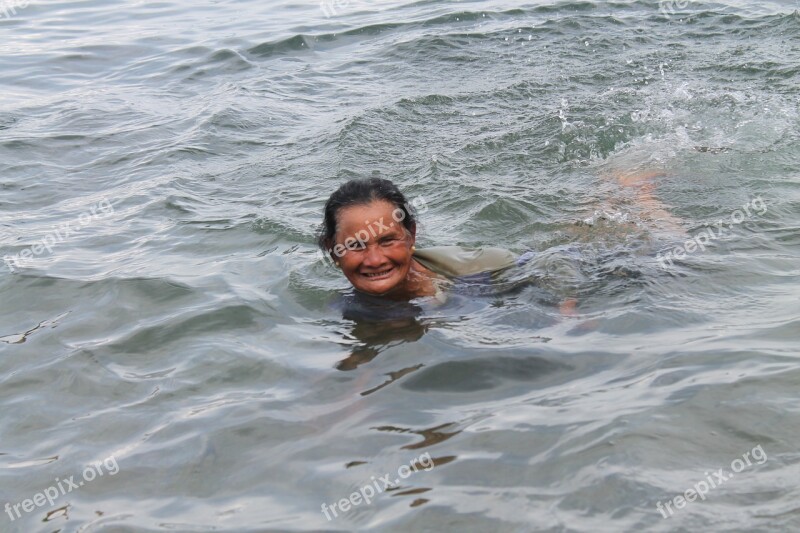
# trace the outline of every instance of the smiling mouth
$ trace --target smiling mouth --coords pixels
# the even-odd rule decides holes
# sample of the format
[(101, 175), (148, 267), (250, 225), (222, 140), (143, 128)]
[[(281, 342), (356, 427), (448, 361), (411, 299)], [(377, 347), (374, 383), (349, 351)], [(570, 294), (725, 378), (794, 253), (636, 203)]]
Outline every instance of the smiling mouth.
[(394, 271), (394, 266), (384, 271), (375, 273), (363, 273), (361, 274), (369, 279), (374, 279), (374, 280), (386, 278)]

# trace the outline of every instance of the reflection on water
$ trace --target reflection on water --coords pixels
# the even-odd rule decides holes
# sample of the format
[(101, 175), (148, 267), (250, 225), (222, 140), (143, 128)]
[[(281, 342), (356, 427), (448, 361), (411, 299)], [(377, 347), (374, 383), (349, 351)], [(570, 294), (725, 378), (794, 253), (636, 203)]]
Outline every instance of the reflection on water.
[(390, 385), (401, 378), (423, 367), (425, 365), (421, 363), (416, 365), (387, 373), (389, 377), (385, 382), (379, 385), (361, 393), (361, 395), (367, 395), (376, 392), (386, 386)]
[(420, 442), (406, 445), (401, 449), (419, 449), (434, 445), (445, 441), (460, 433), (460, 431), (446, 432), (441, 430), (454, 425), (454, 423), (447, 423), (435, 427), (421, 430), (414, 430), (407, 428), (402, 428), (390, 426), (385, 426), (374, 428), (379, 431), (403, 433), (410, 433), (419, 435), (424, 439)]
[(57, 327), (59, 321), (70, 313), (66, 312), (52, 319), (45, 320), (40, 322), (36, 326), (21, 333), (0, 336), (0, 342), (8, 344), (21, 344), (25, 342), (31, 334), (41, 329), (49, 327), (53, 328)]
[(552, 380), (558, 372), (572, 369), (568, 365), (533, 356), (529, 356), (523, 359), (501, 356), (496, 356), (488, 358), (468, 360), (448, 361), (429, 367), (403, 382), (403, 388), (416, 391), (432, 391), (468, 392), (494, 388), (508, 380), (527, 382), (532, 384), (545, 379)]
[(358, 341), (357, 345), (353, 347), (350, 355), (337, 363), (336, 368), (345, 371), (352, 370), (376, 357), (387, 348), (419, 340), (427, 331), (428, 325), (417, 318), (423, 313), (422, 308), (411, 302), (395, 302), (364, 294), (354, 290), (338, 302), (344, 320), (353, 323), (348, 333), (350, 337)]

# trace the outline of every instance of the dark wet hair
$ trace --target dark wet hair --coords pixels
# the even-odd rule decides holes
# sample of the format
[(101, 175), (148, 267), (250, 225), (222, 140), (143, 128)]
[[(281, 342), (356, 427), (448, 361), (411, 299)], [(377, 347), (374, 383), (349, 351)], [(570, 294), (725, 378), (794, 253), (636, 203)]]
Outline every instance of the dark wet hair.
[(374, 201), (386, 201), (403, 211), (404, 215), (402, 222), (403, 226), (410, 231), (414, 229), (416, 222), (413, 212), (409, 209), (407, 199), (394, 183), (387, 179), (373, 178), (353, 179), (343, 184), (330, 196), (325, 205), (323, 223), (318, 235), (317, 243), (324, 251), (332, 241), (335, 235), (337, 227), (337, 215), (342, 208), (358, 205), (368, 204)]

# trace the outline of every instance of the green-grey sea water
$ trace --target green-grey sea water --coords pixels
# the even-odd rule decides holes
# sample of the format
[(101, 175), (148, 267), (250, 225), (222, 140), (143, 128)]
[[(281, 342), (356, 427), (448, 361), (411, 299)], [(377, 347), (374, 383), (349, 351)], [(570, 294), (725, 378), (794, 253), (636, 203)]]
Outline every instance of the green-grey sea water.
[[(533, 531), (795, 531), (800, 529), (800, 357), (800, 132), (800, 4), (795, 1), (419, 1), (379, 0), (160, 2), (8, 0), (0, 8), (0, 496), (0, 532)], [(498, 246), (536, 257), (498, 282), (499, 288), (359, 313), (342, 310), (349, 283), (315, 250), (315, 238), (325, 198), (344, 180), (375, 175), (392, 179), (412, 198), (422, 198), (418, 245)], [(388, 474), (393, 486), (344, 512), (339, 502)], [(721, 470), (728, 478), (679, 508), (674, 500)], [(400, 480), (397, 469), (424, 455), (436, 465)], [(614, 176), (648, 171), (655, 177), (630, 187)], [(53, 502), (23, 504), (52, 487), (59, 491)], [(71, 476), (85, 484), (65, 493), (58, 485)], [(713, 230), (702, 250), (685, 243)], [(677, 249), (681, 257), (668, 264), (658, 259)], [(104, 475), (84, 477), (91, 464)]]

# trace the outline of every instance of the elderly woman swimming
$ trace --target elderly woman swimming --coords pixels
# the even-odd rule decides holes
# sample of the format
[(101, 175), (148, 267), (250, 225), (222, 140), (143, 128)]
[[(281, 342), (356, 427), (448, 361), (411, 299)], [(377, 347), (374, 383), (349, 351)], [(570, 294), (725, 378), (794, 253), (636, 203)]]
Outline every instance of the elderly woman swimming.
[[(416, 250), (416, 224), (414, 207), (391, 181), (378, 178), (349, 180), (332, 194), (325, 205), (323, 224), (317, 242), (359, 293), (399, 300), (409, 300), (420, 297), (444, 295), (443, 289), (450, 281), (462, 286), (490, 282), (493, 274), (515, 265), (522, 265), (538, 254), (530, 251), (518, 257), (508, 250), (490, 247), (471, 250), (455, 246), (442, 246)], [(653, 178), (666, 176), (663, 172), (643, 171), (610, 171), (602, 176), (617, 183), (624, 191), (633, 193), (628, 204), (639, 222), (629, 222), (635, 226), (648, 224), (650, 234), (655, 235), (664, 230), (672, 236), (685, 234), (682, 224), (654, 194)], [(561, 313), (572, 314), (575, 303), (574, 297), (565, 294), (566, 299), (561, 304)], [(599, 212), (599, 219), (616, 217), (612, 201)], [(576, 226), (579, 231), (587, 224)]]
[(517, 258), (511, 252), (498, 248), (485, 248), (470, 250), (454, 246), (445, 246), (416, 250), (416, 221), (413, 207), (391, 181), (378, 178), (350, 180), (332, 194), (325, 205), (323, 225), (317, 243), (333, 260), (356, 290), (367, 294), (401, 300), (436, 295), (441, 283), (453, 278), (503, 270), (517, 263)]

